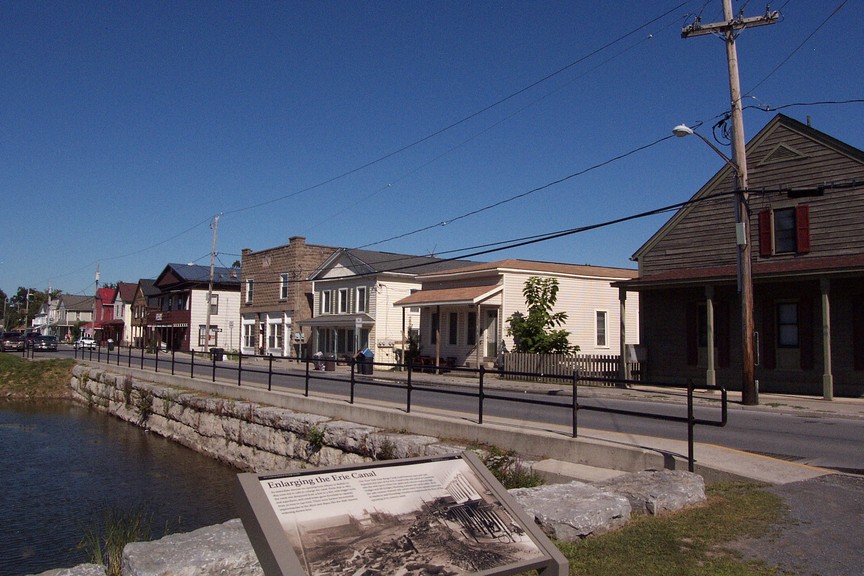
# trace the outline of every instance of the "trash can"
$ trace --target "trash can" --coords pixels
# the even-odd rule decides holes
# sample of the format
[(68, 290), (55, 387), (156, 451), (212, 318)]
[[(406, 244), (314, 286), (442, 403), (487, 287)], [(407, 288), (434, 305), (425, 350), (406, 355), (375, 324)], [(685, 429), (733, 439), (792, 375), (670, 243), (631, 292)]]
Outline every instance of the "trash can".
[(325, 371), (335, 371), (336, 363), (336, 358), (334, 354), (327, 354), (325, 360)]
[(365, 375), (369, 375), (373, 374), (374, 370), (374, 354), (369, 348), (365, 348), (357, 355), (360, 360), (360, 373)]
[(224, 354), (224, 348), (211, 347), (210, 350), (212, 360), (217, 361), (222, 361)]
[(107, 342), (107, 347), (108, 351), (113, 351), (115, 346), (113, 339), (108, 339)]

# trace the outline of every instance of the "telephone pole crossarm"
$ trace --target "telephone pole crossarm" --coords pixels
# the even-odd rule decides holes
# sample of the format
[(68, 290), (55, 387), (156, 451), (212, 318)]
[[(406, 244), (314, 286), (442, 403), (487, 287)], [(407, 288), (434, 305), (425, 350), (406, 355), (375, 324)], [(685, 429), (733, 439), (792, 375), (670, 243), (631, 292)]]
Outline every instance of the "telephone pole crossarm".
[(776, 23), (780, 16), (779, 11), (766, 11), (765, 15), (745, 18), (740, 16), (726, 22), (720, 22), (704, 24), (698, 19), (691, 24), (683, 28), (681, 32), (681, 37), (685, 38), (716, 33), (724, 33), (729, 30), (736, 30), (767, 25)]

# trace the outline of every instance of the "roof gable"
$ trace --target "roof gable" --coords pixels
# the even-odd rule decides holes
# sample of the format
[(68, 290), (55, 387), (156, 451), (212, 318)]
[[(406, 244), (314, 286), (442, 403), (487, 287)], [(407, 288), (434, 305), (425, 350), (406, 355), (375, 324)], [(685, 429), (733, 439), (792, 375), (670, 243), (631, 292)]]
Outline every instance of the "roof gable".
[[(788, 141), (795, 139), (817, 149), (826, 150), (864, 166), (864, 152), (800, 122), (782, 114), (778, 114), (746, 144), (748, 166), (753, 167), (748, 171), (749, 189), (755, 191), (765, 187), (762, 181), (768, 181), (790, 170), (790, 165), (796, 162), (813, 164), (813, 170), (808, 173), (807, 182), (784, 181), (785, 186), (798, 187), (823, 183), (811, 181), (818, 176), (819, 159), (799, 148), (800, 144), (793, 144)], [(725, 210), (732, 215), (731, 200), (725, 200), (734, 189), (734, 171), (727, 163), (690, 198), (686, 205), (681, 208), (631, 256), (631, 260), (640, 260), (648, 254), (678, 226), (698, 210), (704, 210), (703, 204), (715, 197), (723, 205), (712, 210)], [(776, 142), (779, 138), (786, 141)]]

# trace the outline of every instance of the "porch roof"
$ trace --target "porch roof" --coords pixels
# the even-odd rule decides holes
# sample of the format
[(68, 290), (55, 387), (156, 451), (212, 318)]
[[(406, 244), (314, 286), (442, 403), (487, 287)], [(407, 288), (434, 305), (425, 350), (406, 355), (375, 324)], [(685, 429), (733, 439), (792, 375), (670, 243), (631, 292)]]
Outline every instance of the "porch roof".
[(299, 326), (336, 328), (337, 327), (355, 327), (358, 323), (358, 319), (360, 326), (365, 328), (374, 326), (375, 322), (373, 318), (367, 314), (363, 313), (357, 314), (335, 314), (318, 316), (310, 319), (304, 320), (298, 322)]
[(500, 295), (503, 290), (503, 285), (483, 286), (474, 286), (439, 289), (424, 289), (416, 292), (394, 303), (394, 306), (409, 307), (437, 305), (456, 305), (477, 304), (488, 300), (494, 296)]

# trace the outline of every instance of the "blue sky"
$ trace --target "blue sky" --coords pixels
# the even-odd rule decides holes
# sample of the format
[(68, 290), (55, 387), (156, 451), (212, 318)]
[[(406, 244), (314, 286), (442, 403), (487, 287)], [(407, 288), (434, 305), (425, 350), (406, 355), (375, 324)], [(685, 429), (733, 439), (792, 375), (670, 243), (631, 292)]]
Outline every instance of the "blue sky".
[[(167, 262), (209, 263), (213, 215), (220, 214), (217, 264), (230, 266), (244, 248), (258, 250), (285, 244), (291, 236), (304, 235), (309, 243), (416, 254), (457, 255), (459, 249), (604, 222), (686, 200), (722, 166), (722, 160), (696, 139), (668, 139), (596, 169), (590, 169), (670, 135), (674, 124), (704, 122), (703, 135), (730, 105), (724, 43), (711, 35), (683, 40), (679, 31), (699, 13), (704, 23), (722, 20), (721, 0), (620, 2), (457, 2), (431, 2), (36, 2), (0, 1), (0, 191), (0, 288), (10, 294), (20, 286), (90, 294), (97, 262), (103, 283), (156, 277)], [(783, 14), (779, 23), (744, 31), (737, 41), (748, 139), (775, 115), (756, 108), (864, 98), (864, 4), (859, 0), (789, 0), (771, 5)], [(669, 216), (660, 215), (475, 258), (516, 258), (634, 267), (629, 258)], [(856, 147), (864, 148), (864, 103), (789, 107), (781, 111)], [(750, 17), (764, 11), (764, 4), (735, 2)], [(524, 196), (469, 216), (462, 216), (520, 195)]]

